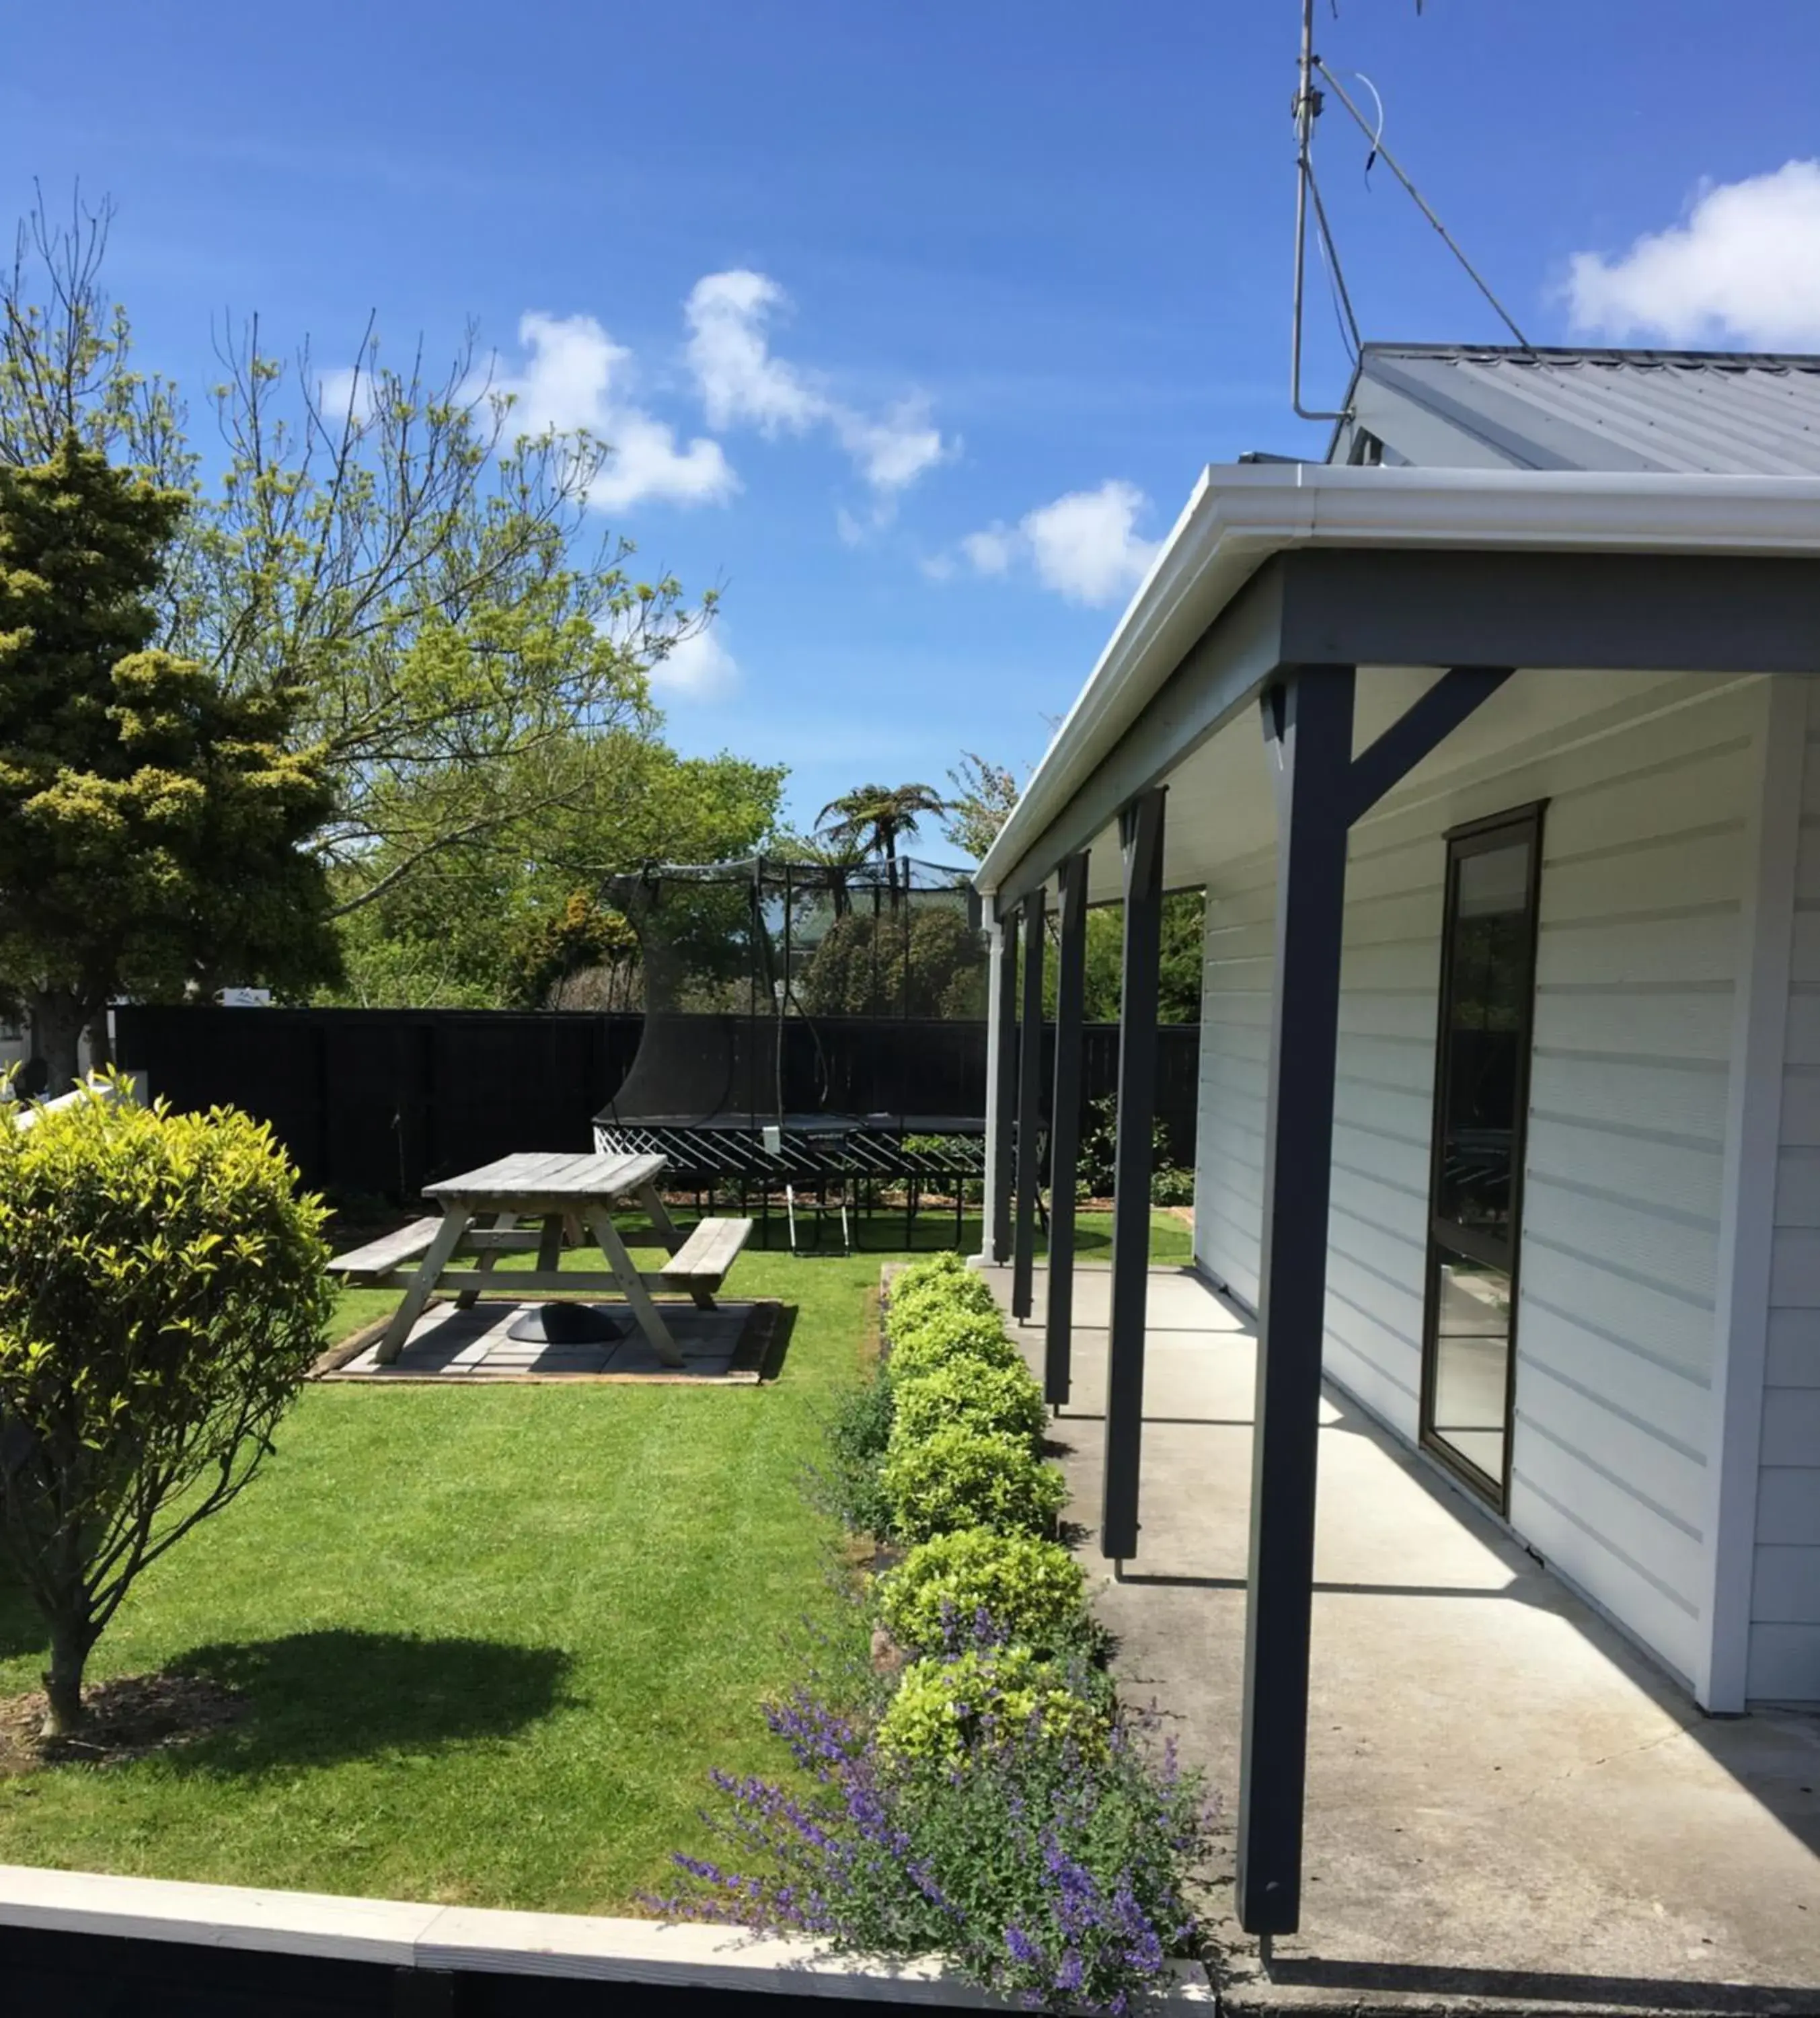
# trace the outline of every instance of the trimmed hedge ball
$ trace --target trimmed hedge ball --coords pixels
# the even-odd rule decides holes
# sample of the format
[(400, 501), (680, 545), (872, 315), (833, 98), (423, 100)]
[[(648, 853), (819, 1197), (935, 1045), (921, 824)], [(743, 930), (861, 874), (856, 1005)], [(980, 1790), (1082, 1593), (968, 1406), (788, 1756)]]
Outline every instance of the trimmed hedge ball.
[(1067, 1495), (1061, 1473), (1035, 1457), (1027, 1444), (1013, 1438), (954, 1427), (888, 1452), (880, 1478), (896, 1536), (912, 1543), (963, 1528), (986, 1527), (1006, 1533), (1046, 1534), (1052, 1532)]
[(887, 1302), (887, 1322), (894, 1333), (908, 1323), (939, 1312), (964, 1311), (984, 1315), (996, 1315), (996, 1306), (990, 1288), (979, 1275), (948, 1273), (905, 1284), (901, 1277), (892, 1284)]
[(878, 1728), (878, 1749), (886, 1768), (899, 1773), (948, 1772), (969, 1767), (982, 1748), (1038, 1731), (1045, 1745), (1074, 1745), (1085, 1757), (1101, 1756), (1106, 1749), (1108, 1727), (1104, 1713), (1068, 1687), (1056, 1669), (1025, 1648), (1010, 1647), (984, 1651), (970, 1651), (952, 1659), (925, 1658), (907, 1667)]
[(920, 1318), (900, 1332), (894, 1330), (886, 1369), (895, 1384), (961, 1361), (1006, 1369), (1022, 1368), (1023, 1360), (995, 1312), (988, 1316), (961, 1311), (938, 1312)]
[(899, 1444), (921, 1440), (945, 1427), (959, 1426), (987, 1433), (1012, 1435), (1035, 1448), (1042, 1440), (1047, 1423), (1047, 1409), (1041, 1390), (1021, 1365), (1003, 1367), (963, 1359), (899, 1377), (892, 1383), (895, 1394), (895, 1418), (891, 1434)]
[(966, 1528), (936, 1536), (915, 1547), (880, 1580), (877, 1592), (881, 1618), (897, 1644), (919, 1655), (939, 1651), (954, 1633), (971, 1632), (982, 1611), (1010, 1641), (1047, 1651), (1080, 1636), (1087, 1626), (1085, 1575), (1074, 1557), (1058, 1543), (1024, 1534), (1002, 1535), (988, 1528)]

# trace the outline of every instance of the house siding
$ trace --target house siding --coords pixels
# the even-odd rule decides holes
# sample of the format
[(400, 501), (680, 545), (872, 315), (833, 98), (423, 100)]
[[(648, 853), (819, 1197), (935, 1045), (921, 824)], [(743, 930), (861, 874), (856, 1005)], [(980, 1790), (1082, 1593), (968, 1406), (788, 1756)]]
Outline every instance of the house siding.
[(1246, 1307), (1255, 1311), (1258, 1297), (1264, 1149), (1273, 967), (1274, 854), (1266, 853), (1234, 865), (1206, 897), (1199, 1098), (1196, 1137), (1195, 1253), (1197, 1264)]
[[(1573, 747), (1533, 738), (1508, 770), (1487, 767), (1457, 790), (1396, 797), (1353, 834), (1349, 873), (1337, 1076), (1326, 1355), (1330, 1375), (1403, 1435), (1417, 1436), (1445, 831), (1461, 823), (1545, 798), (1509, 1518), (1520, 1535), (1685, 1678), (1699, 1672), (1703, 1647), (1720, 1224), (1734, 1011), (1750, 856), (1747, 812), (1759, 755), (1730, 683), (1714, 682), (1705, 697)], [(1256, 1303), (1271, 965), (1273, 861), (1259, 855), (1209, 890), (1197, 1224), (1201, 1264), (1248, 1303)], [(1820, 835), (1817, 835), (1814, 964), (1812, 1284), (1820, 1304)], [(1820, 1405), (1820, 1347), (1800, 1363)], [(1820, 1550), (1820, 1497), (1806, 1539)]]
[(1820, 1700), (1820, 691), (1807, 687), (1807, 719), (1776, 1181), (1746, 1687), (1754, 1698)]

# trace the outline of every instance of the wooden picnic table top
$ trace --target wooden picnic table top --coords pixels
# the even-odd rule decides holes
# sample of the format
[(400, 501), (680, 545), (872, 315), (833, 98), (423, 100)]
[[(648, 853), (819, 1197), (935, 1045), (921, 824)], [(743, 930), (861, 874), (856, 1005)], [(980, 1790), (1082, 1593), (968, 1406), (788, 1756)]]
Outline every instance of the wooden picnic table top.
[(658, 1177), (667, 1166), (668, 1159), (660, 1155), (590, 1152), (522, 1152), (507, 1155), (482, 1167), (422, 1187), (424, 1196), (451, 1202), (465, 1200), (507, 1201), (515, 1199), (566, 1199), (610, 1202)]

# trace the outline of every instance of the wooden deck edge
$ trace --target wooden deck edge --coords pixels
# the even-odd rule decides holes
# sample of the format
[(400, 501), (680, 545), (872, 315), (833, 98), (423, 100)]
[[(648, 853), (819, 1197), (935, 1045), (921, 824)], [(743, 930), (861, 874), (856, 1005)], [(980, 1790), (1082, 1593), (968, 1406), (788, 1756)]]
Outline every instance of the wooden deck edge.
[[(981, 2009), (1010, 2009), (929, 1962), (892, 1969), (832, 1955), (809, 1941), (760, 1938), (727, 1926), (466, 1908), (0, 1865), (0, 1926), (56, 1933), (273, 1953), (422, 1969), (683, 1986)], [(1215, 1994), (1198, 1965), (1181, 1964), (1171, 2007), (1212, 2012)]]
[(323, 1372), (316, 1377), (325, 1383), (374, 1387), (378, 1385), (458, 1387), (518, 1384), (648, 1386), (668, 1384), (720, 1387), (756, 1387), (764, 1383), (761, 1373), (735, 1369), (721, 1374), (692, 1373), (685, 1369), (661, 1368), (646, 1372), (606, 1372), (510, 1371), (453, 1374), (385, 1367), (353, 1373), (343, 1369)]
[(336, 1374), (352, 1360), (382, 1337), (390, 1320), (390, 1313), (372, 1321), (323, 1351), (313, 1363), (306, 1378), (321, 1380)]
[[(307, 1378), (317, 1382), (371, 1387), (381, 1384), (454, 1386), (516, 1384), (688, 1385), (741, 1387), (769, 1384), (777, 1376), (775, 1360), (787, 1306), (777, 1298), (728, 1300), (722, 1308), (748, 1310), (747, 1319), (727, 1371), (718, 1374), (691, 1372), (685, 1369), (596, 1373), (522, 1370), (460, 1373), (421, 1371), (396, 1365), (350, 1372), (350, 1363), (382, 1336), (390, 1318), (380, 1317), (323, 1353), (313, 1364)], [(661, 1302), (665, 1310), (688, 1308), (679, 1298)], [(528, 1306), (546, 1299), (517, 1299)]]

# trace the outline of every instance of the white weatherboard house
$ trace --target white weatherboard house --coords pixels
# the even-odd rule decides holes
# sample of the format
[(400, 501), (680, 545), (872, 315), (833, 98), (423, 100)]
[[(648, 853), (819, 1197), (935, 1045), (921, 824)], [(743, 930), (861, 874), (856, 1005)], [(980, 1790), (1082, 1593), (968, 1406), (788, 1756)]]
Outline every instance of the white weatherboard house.
[[(1367, 346), (1326, 465), (1263, 461), (1208, 468), (977, 877), (997, 937), (990, 1246), (1009, 1259), (1035, 1181), (1034, 1124), (1051, 1090), (1017, 1072), (1016, 943), (1059, 907), (1060, 985), (1053, 1152), (1067, 1249), (1071, 978), (1082, 903), (1127, 903), (1121, 1196), (1144, 1195), (1159, 894), (1204, 887), (1208, 924), (1195, 1213), (1196, 1267), (1260, 1320), (1242, 1838), (1255, 1863), (1248, 1926), (1272, 1931), (1258, 1873), (1274, 1855), (1265, 1794), (1300, 1800), (1316, 1410), (1323, 1375), (1446, 1470), (1714, 1712), (1820, 1698), (1820, 358)], [(1115, 1231), (1103, 1551), (1139, 1556), (1145, 1224), (1133, 1210)], [(1068, 1301), (1050, 1277), (1051, 1378), (1066, 1381)]]

